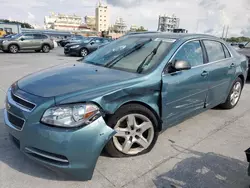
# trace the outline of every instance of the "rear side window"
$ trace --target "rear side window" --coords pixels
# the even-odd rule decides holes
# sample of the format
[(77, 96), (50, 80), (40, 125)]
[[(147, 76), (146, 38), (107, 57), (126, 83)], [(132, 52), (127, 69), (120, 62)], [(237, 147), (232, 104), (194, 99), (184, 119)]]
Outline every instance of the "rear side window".
[(225, 45), (223, 45), (224, 50), (226, 58), (230, 58), (231, 56), (230, 52), (229, 51)]
[(211, 41), (205, 40), (203, 41), (206, 49), (209, 61), (210, 62), (218, 61), (221, 60), (225, 59), (225, 55), (222, 44), (220, 42), (216, 41)]
[(34, 38), (33, 34), (26, 34), (21, 38), (23, 38), (27, 40), (29, 40), (34, 39)]
[(45, 35), (38, 34), (34, 34), (34, 38), (37, 39), (46, 39), (49, 38)]

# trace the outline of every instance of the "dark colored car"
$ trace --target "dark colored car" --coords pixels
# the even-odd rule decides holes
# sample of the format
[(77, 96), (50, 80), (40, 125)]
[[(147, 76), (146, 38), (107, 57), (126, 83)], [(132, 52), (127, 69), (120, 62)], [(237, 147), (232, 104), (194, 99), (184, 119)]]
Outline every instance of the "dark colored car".
[[(250, 67), (250, 45), (248, 48), (248, 44), (246, 47), (236, 50), (241, 54), (246, 56), (248, 60), (248, 66)], [(248, 78), (250, 75), (250, 69), (248, 71)]]
[(65, 40), (60, 41), (60, 46), (64, 47), (66, 45), (70, 43), (79, 43), (83, 41), (83, 39), (84, 41), (86, 37), (85, 37), (81, 35), (75, 35), (70, 38)]
[(219, 38), (207, 35), (177, 34), (165, 34), (152, 34), (130, 35), (114, 41), (90, 54), (83, 59), (82, 63), (69, 63), (34, 73), (19, 80), (10, 87), (7, 92), (4, 114), (6, 128), (11, 138), (21, 151), (31, 158), (46, 166), (59, 170), (83, 180), (91, 178), (99, 155), (104, 148), (109, 155), (115, 157), (123, 157), (134, 156), (147, 153), (154, 147), (160, 132), (188, 118), (203, 112), (218, 105), (225, 109), (233, 109), (238, 103), (247, 77), (248, 64), (245, 56), (239, 54), (229, 45)]
[(80, 43), (74, 43), (68, 44), (64, 47), (64, 51), (65, 55), (72, 55), (77, 56), (84, 57), (93, 52), (99, 48), (102, 47), (112, 41), (111, 39), (99, 37), (88, 37)]

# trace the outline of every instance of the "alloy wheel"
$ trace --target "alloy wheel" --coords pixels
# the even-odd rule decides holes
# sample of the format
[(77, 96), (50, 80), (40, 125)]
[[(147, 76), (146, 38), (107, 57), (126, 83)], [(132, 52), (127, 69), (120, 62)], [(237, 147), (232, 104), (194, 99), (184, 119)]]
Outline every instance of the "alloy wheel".
[(17, 53), (18, 51), (18, 47), (15, 45), (11, 45), (9, 49), (10, 52), (13, 53)]
[(49, 46), (45, 45), (43, 47), (43, 52), (48, 52), (49, 50)]
[(81, 52), (81, 56), (84, 57), (88, 55), (88, 51), (86, 49), (82, 49)]
[(153, 140), (154, 136), (154, 127), (152, 123), (146, 116), (139, 114), (130, 114), (121, 118), (117, 123), (114, 128), (114, 129), (117, 133), (114, 135), (113, 140), (114, 145), (116, 149), (125, 154), (130, 155), (135, 155), (139, 153), (148, 148), (151, 144)]
[(242, 87), (240, 82), (236, 82), (233, 87), (232, 92), (230, 96), (230, 101), (232, 106), (235, 106), (239, 100), (241, 92)]

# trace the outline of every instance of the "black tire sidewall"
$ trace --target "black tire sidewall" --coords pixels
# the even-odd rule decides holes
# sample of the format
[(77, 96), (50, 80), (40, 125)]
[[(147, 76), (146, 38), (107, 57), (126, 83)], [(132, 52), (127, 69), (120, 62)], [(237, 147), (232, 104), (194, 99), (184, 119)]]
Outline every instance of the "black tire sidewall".
[(135, 104), (136, 105), (130, 104), (129, 105), (125, 105), (116, 111), (116, 113), (109, 118), (107, 122), (108, 126), (109, 126), (112, 128), (114, 128), (118, 120), (127, 115), (132, 114), (140, 114), (146, 116), (152, 123), (154, 127), (154, 137), (149, 147), (141, 152), (137, 153), (139, 154), (132, 155), (128, 155), (121, 152), (117, 149), (116, 148), (113, 142), (113, 138), (111, 138), (105, 147), (106, 152), (111, 156), (114, 157), (128, 157), (141, 155), (151, 151), (155, 144), (157, 140), (159, 131), (158, 132), (158, 128), (159, 124), (157, 119), (153, 112), (147, 108), (141, 105)]
[[(242, 94), (243, 84), (242, 79), (238, 77), (234, 82), (231, 88), (226, 101), (225, 103), (221, 105), (221, 107), (227, 109), (231, 109), (235, 107), (236, 105), (237, 107), (237, 105), (240, 100), (241, 94)], [(231, 99), (230, 97), (234, 86), (236, 82), (240, 82), (241, 84), (241, 90), (240, 94), (239, 99), (235, 105), (232, 105), (231, 103)]]
[[(42, 46), (42, 51), (45, 53), (49, 53), (50, 51), (50, 46), (46, 44)], [(46, 45), (48, 47), (48, 51), (45, 51), (44, 48)]]

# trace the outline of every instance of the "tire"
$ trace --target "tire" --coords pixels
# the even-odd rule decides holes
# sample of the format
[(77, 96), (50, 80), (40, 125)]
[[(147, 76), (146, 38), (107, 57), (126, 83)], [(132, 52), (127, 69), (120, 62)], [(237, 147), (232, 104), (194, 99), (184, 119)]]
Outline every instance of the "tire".
[(40, 52), (42, 50), (35, 50), (35, 52)]
[(224, 109), (231, 109), (235, 107), (238, 103), (240, 99), (241, 93), (243, 88), (243, 84), (241, 78), (238, 77), (235, 81), (232, 87), (225, 103), (221, 104), (220, 107)]
[(8, 49), (10, 50), (7, 50), (11, 53), (15, 54), (16, 53), (19, 51), (19, 47), (17, 45), (13, 44), (11, 44)]
[[(128, 104), (119, 108), (113, 115), (108, 118), (107, 123), (110, 127), (117, 131), (118, 131), (118, 125), (123, 128), (123, 131), (120, 131), (121, 136), (118, 136), (119, 132), (109, 140), (105, 147), (105, 152), (112, 157), (119, 157), (117, 158), (135, 156), (147, 153), (153, 148), (157, 140), (158, 136), (158, 126), (159, 124), (157, 119), (153, 112), (147, 108), (139, 104)], [(135, 127), (143, 124), (140, 123), (147, 123), (141, 127)], [(138, 142), (143, 141), (144, 147)], [(126, 142), (128, 144), (123, 144), (128, 147), (124, 147), (122, 144)], [(131, 126), (128, 126), (127, 122), (130, 122)], [(134, 127), (133, 129), (127, 127)], [(124, 131), (126, 130), (131, 131), (131, 132)], [(148, 130), (147, 127), (151, 127)], [(135, 119), (132, 118), (134, 115)], [(137, 125), (134, 124), (135, 121)], [(129, 145), (130, 149), (128, 151)], [(141, 136), (143, 136), (143, 140)]]
[(49, 53), (50, 51), (50, 46), (46, 44), (42, 46), (42, 51), (45, 53)]
[(79, 56), (82, 57), (86, 57), (89, 53), (89, 52), (86, 48), (82, 48), (80, 51)]

